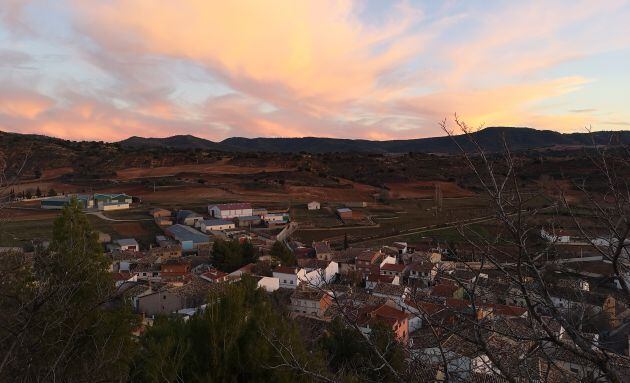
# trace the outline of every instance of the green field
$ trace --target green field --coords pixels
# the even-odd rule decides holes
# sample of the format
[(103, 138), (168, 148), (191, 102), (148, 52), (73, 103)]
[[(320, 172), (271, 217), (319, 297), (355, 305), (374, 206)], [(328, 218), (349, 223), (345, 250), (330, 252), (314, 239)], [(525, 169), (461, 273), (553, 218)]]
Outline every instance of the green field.
[(33, 240), (49, 240), (52, 236), (53, 218), (48, 219), (28, 220), (19, 221), (15, 220), (0, 220), (0, 246), (21, 246), (32, 243)]

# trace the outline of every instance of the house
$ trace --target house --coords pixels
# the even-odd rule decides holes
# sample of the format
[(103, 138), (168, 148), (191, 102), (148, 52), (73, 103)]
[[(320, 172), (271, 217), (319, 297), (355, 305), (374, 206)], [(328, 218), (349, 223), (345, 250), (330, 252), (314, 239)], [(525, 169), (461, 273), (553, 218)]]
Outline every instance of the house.
[(138, 251), (140, 250), (139, 245), (135, 239), (131, 238), (127, 238), (125, 239), (119, 239), (114, 241), (114, 243), (118, 245), (120, 251)]
[(94, 208), (94, 201), (89, 195), (83, 195), (77, 194), (75, 195), (70, 195), (54, 197), (45, 198), (40, 201), (40, 206), (42, 209), (53, 210), (60, 210), (70, 203), (73, 198), (77, 200), (77, 202), (82, 209)]
[(179, 260), (168, 260), (160, 265), (160, 275), (163, 280), (173, 281), (178, 280), (182, 280), (185, 276), (189, 274), (191, 268), (190, 263)]
[(261, 217), (261, 218), (268, 214), (268, 212), (266, 208), (252, 208), (252, 215), (255, 216)]
[(209, 250), (210, 244), (210, 240), (209, 236), (200, 232), (189, 226), (178, 224), (165, 228), (165, 233), (177, 241), (181, 246), (183, 252), (198, 250)]
[(357, 324), (364, 335), (369, 335), (373, 327), (377, 324), (382, 324), (391, 328), (394, 333), (397, 340), (402, 343), (407, 343), (409, 336), (409, 314), (395, 307), (393, 303), (389, 302), (376, 306), (367, 306), (361, 309), (358, 319)]
[(399, 254), (404, 254), (408, 253), (408, 247), (406, 242), (394, 242), (392, 245), (393, 247), (397, 249)]
[(250, 216), (244, 216), (235, 218), (236, 224), (237, 222), (238, 227), (248, 227), (259, 226), (262, 222), (262, 218), (258, 215), (252, 215)]
[(332, 249), (327, 241), (322, 241), (320, 242), (314, 242), (313, 241), (312, 246), (315, 252), (315, 255), (318, 260), (328, 260), (332, 259), (333, 253)]
[(157, 258), (156, 262), (163, 262), (172, 259), (177, 259), (181, 258), (182, 254), (182, 247), (177, 244), (168, 244), (167, 246), (163, 246), (153, 247), (148, 250), (147, 256), (153, 256)]
[(402, 264), (397, 264), (387, 263), (382, 265), (380, 269), (380, 273), (381, 275), (390, 276), (395, 276), (402, 277), (404, 271), (406, 267), (406, 266)]
[(200, 277), (205, 280), (212, 283), (218, 283), (227, 282), (229, 278), (229, 274), (213, 268), (212, 268), (207, 271), (201, 274)]
[(417, 262), (408, 265), (405, 269), (404, 273), (408, 278), (410, 283), (414, 284), (421, 287), (427, 287), (431, 285), (437, 273), (436, 269), (434, 264), (430, 262)]
[(400, 281), (399, 277), (383, 275), (379, 274), (369, 274), (365, 279), (365, 288), (368, 290), (373, 290), (379, 283), (399, 285)]
[(197, 226), (198, 222), (202, 221), (205, 218), (199, 214), (195, 212), (188, 210), (181, 210), (177, 212), (176, 219), (177, 224), (191, 226)]
[(325, 292), (317, 289), (303, 288), (295, 290), (290, 299), (291, 300), (290, 311), (295, 315), (302, 315), (315, 318), (324, 319), (326, 310), (331, 306), (332, 302), (331, 296)]
[(307, 203), (307, 209), (310, 210), (320, 210), (321, 207), (319, 202), (315, 201), (314, 201)]
[(290, 219), (288, 214), (284, 213), (271, 213), (267, 214), (262, 218), (264, 222), (268, 225), (279, 225), (286, 224)]
[(264, 289), (265, 291), (270, 293), (275, 291), (279, 289), (279, 280), (278, 278), (262, 276), (254, 276), (257, 280), (257, 287), (260, 288)]
[(208, 282), (198, 278), (182, 286), (160, 289), (162, 290), (151, 290), (137, 297), (137, 308), (139, 313), (149, 316), (169, 314), (185, 308), (197, 307), (206, 302), (211, 286)]
[(253, 216), (253, 210), (251, 204), (247, 203), (229, 203), (227, 204), (214, 204), (208, 206), (208, 212), (212, 217), (224, 219), (229, 219), (238, 217)]
[(324, 261), (312, 260), (314, 264), (306, 265), (304, 269), (305, 273), (303, 277), (298, 277), (300, 284), (304, 284), (315, 287), (319, 287), (332, 282), (337, 275), (339, 271), (337, 262), (331, 261)]
[(351, 209), (347, 208), (338, 208), (337, 211), (338, 216), (343, 220), (348, 219), (352, 219), (353, 217), (353, 213)]
[(283, 288), (296, 289), (301, 281), (305, 278), (306, 270), (295, 267), (279, 266), (274, 269), (273, 273), (273, 277), (279, 279), (279, 287)]
[(150, 212), (151, 216), (156, 219), (159, 218), (166, 218), (171, 217), (172, 213), (170, 210), (168, 210), (161, 208), (154, 208), (150, 210)]
[(203, 233), (207, 233), (213, 231), (219, 231), (233, 229), (236, 227), (234, 222), (230, 220), (220, 219), (210, 219), (208, 220), (204, 220), (200, 221), (200, 228)]
[(379, 274), (380, 267), (377, 263), (383, 255), (380, 250), (376, 250), (366, 249), (361, 252), (357, 255), (355, 263), (356, 265), (356, 270), (364, 276), (371, 274)]
[(93, 200), (96, 207), (100, 210), (108, 211), (112, 210), (129, 209), (130, 205), (132, 202), (132, 197), (123, 193), (119, 194), (94, 194)]

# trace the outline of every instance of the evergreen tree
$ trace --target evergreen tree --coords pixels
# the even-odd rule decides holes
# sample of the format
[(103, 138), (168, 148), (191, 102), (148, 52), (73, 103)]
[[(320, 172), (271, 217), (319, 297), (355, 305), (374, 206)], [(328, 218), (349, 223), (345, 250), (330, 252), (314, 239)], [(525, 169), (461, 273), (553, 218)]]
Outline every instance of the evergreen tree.
[(276, 241), (272, 246), (270, 253), (271, 256), (279, 259), (282, 265), (296, 265), (296, 259), (293, 253), (280, 241)]
[(42, 192), (39, 186), (37, 186), (35, 194), (38, 198), (42, 196)]
[(246, 278), (240, 283), (228, 285), (222, 291), (210, 293), (209, 304), (203, 313), (198, 314), (186, 321), (162, 318), (157, 320), (140, 340), (141, 349), (131, 381), (144, 382), (182, 381), (189, 382), (292, 382), (308, 381), (307, 377), (287, 368), (269, 368), (281, 363), (281, 355), (275, 345), (282, 344), (290, 345), (293, 356), (303, 363), (307, 362), (313, 370), (324, 369), (318, 355), (307, 352), (296, 328), (274, 311), (267, 295), (263, 290), (257, 288), (254, 279)]
[(11, 281), (11, 289), (17, 294), (0, 294), (0, 320), (3, 324), (0, 328), (0, 360), (6, 360), (0, 369), (0, 381), (61, 381), (68, 382), (91, 381), (114, 381), (125, 379), (134, 347), (131, 335), (132, 328), (137, 325), (137, 317), (131, 313), (130, 305), (114, 305), (113, 297), (114, 285), (111, 276), (107, 270), (109, 263), (76, 200), (73, 200), (55, 221), (52, 239), (48, 251), (37, 249), (34, 259), (21, 257), (17, 273), (14, 268), (5, 273), (1, 270), (0, 281)]
[(58, 195), (57, 194), (57, 193), (54, 188), (50, 188), (48, 191), (47, 195), (50, 197)]

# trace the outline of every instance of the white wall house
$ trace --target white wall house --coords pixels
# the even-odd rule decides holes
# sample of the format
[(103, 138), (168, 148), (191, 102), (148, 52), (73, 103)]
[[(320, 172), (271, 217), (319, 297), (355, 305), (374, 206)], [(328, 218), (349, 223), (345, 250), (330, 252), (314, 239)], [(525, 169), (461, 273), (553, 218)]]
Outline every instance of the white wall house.
[(273, 292), (279, 289), (280, 285), (279, 284), (279, 279), (274, 277), (263, 277), (258, 280), (257, 286), (264, 289), (268, 292)]
[(293, 267), (278, 266), (273, 272), (273, 277), (279, 279), (279, 287), (284, 288), (294, 289), (298, 287), (299, 283), (304, 279), (306, 273), (304, 269)]
[(200, 221), (200, 230), (205, 233), (213, 231), (219, 231), (233, 229), (235, 228), (235, 224), (233, 221), (221, 219), (213, 219), (207, 220)]
[(320, 210), (321, 206), (319, 202), (315, 201), (311, 201), (313, 202), (309, 202), (307, 205), (308, 210)]
[(228, 204), (214, 204), (208, 206), (208, 211), (211, 216), (216, 218), (229, 219), (239, 217), (253, 216), (253, 210), (251, 204), (247, 203), (230, 203)]
[(139, 245), (135, 239), (131, 238), (127, 238), (125, 239), (119, 239), (114, 241), (120, 248), (121, 251), (139, 251)]
[(319, 268), (308, 270), (306, 272), (301, 280), (301, 283), (305, 283), (313, 287), (320, 287), (327, 283), (331, 283), (339, 271), (338, 263), (331, 260), (325, 268)]

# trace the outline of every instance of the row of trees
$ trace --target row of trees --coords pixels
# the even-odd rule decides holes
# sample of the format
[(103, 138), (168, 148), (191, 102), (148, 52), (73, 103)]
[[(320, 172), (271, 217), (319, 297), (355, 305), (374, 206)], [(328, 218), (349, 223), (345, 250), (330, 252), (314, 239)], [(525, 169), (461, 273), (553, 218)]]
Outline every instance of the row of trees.
[(58, 195), (54, 188), (50, 188), (46, 194), (38, 187), (35, 190), (31, 189), (26, 189), (16, 193), (13, 187), (9, 192), (9, 200), (12, 201), (19, 197), (25, 199), (30, 199), (34, 197), (39, 198), (45, 196), (51, 197)]

